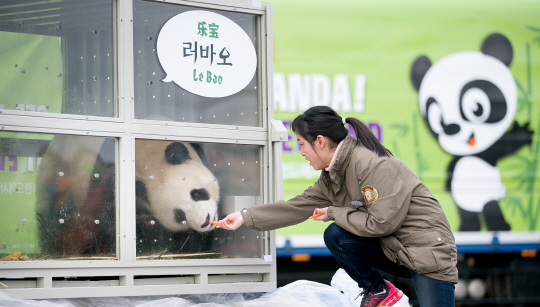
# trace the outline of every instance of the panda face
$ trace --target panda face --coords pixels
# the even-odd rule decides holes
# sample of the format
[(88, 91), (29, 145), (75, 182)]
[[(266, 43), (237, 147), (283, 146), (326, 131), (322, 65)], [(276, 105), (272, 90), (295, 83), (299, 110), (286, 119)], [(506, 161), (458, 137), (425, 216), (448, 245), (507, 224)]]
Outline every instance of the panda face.
[(137, 140), (136, 145), (136, 176), (137, 180), (136, 187), (137, 199), (142, 202), (157, 220), (161, 224), (170, 231), (181, 231), (191, 229), (202, 232), (214, 229), (212, 222), (217, 220), (217, 204), (219, 200), (219, 188), (218, 183), (214, 176), (203, 164), (197, 153), (190, 144), (179, 142), (168, 142), (148, 140)]
[(506, 65), (494, 57), (478, 52), (459, 52), (447, 56), (437, 62), (426, 72), (419, 89), (419, 99), (421, 112), (433, 133), (436, 134), (441, 147), (450, 154), (461, 156), (479, 153), (487, 149), (497, 141), (505, 132), (510, 125), (516, 112), (517, 102), (517, 92), (514, 78)]

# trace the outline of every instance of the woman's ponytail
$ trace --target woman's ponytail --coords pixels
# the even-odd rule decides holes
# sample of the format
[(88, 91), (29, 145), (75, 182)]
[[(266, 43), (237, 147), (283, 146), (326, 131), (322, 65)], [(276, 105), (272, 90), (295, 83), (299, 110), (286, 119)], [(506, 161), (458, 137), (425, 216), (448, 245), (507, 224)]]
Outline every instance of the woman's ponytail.
[(344, 120), (351, 125), (356, 135), (358, 141), (362, 144), (368, 149), (376, 153), (380, 157), (386, 156), (389, 157), (393, 155), (389, 150), (382, 145), (378, 139), (372, 132), (364, 123), (359, 120), (355, 118), (349, 117)]

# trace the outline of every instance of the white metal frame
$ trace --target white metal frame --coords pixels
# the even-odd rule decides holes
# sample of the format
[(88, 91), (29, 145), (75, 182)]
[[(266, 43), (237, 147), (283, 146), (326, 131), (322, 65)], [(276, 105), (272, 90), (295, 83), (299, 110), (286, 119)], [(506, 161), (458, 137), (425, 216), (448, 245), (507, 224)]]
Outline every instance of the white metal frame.
[[(7, 286), (0, 289), (24, 298), (55, 298), (216, 293), (263, 292), (276, 288), (275, 232), (263, 232), (263, 258), (226, 259), (160, 260), (135, 260), (135, 157), (134, 153), (135, 139), (140, 138), (222, 143), (259, 145), (261, 149), (261, 192), (263, 203), (283, 198), (281, 184), (281, 144), (279, 124), (271, 124), (273, 109), (272, 73), (273, 69), (272, 42), (272, 4), (251, 0), (223, 0), (219, 1), (203, 0), (190, 1), (180, 0), (155, 1), (196, 7), (254, 14), (258, 17), (258, 34), (262, 39), (258, 39), (258, 91), (261, 127), (253, 127), (139, 120), (134, 119), (133, 7), (132, 0), (115, 0), (115, 26), (116, 76), (117, 118), (108, 118), (63, 114), (33, 113), (0, 109), (0, 131), (101, 136), (108, 136), (117, 138), (117, 219), (117, 250), (118, 260), (36, 261), (0, 262), (0, 280)], [(101, 280), (91, 281), (69, 278), (58, 280), (54, 277), (85, 277), (102, 276)]]

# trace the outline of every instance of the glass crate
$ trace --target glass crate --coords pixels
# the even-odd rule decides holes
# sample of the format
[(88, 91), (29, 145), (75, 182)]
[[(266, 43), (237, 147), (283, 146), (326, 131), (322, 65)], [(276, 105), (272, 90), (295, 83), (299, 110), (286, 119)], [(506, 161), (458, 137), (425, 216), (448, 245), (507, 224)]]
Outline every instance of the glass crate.
[(274, 232), (249, 231), (242, 227), (236, 231), (219, 230), (213, 223), (232, 212), (282, 198), (281, 175), (281, 140), (285, 135), (281, 122), (273, 120), (271, 4), (248, 0), (211, 1), (81, 0), (46, 1), (36, 0), (7, 0), (0, 3), (0, 152), (0, 282), (3, 290), (24, 298), (52, 298), (247, 292), (265, 292), (276, 288)]
[(81, 259), (92, 257), (99, 259), (116, 259), (115, 163), (115, 138), (68, 135), (58, 135), (0, 132), (0, 171), (2, 175), (0, 183), (0, 206), (3, 212), (0, 221), (3, 226), (0, 232), (1, 255), (17, 255), (22, 260)]
[(137, 139), (135, 143), (136, 203), (137, 259), (157, 259), (194, 258), (262, 258), (261, 233), (243, 228), (233, 232), (217, 228), (212, 223), (235, 211), (243, 204), (261, 203), (260, 180), (260, 149), (255, 145), (247, 145), (204, 143), (193, 143), (173, 141)]
[[(166, 54), (160, 57), (157, 40), (161, 34), (168, 30), (163, 24), (182, 13), (197, 11), (194, 7), (135, 0), (134, 5), (134, 66), (135, 88), (135, 118), (142, 119), (159, 116), (174, 121), (249, 126), (260, 126), (259, 106), (257, 86), (258, 82), (256, 71), (249, 83), (239, 92), (226, 97), (215, 98), (202, 96), (177, 86), (174, 69), (169, 66), (160, 65), (160, 59), (166, 58)], [(219, 68), (223, 61), (220, 57), (220, 50), (217, 46), (220, 38), (219, 21), (213, 22), (210, 16), (207, 24), (216, 26), (215, 38), (197, 37), (202, 38), (196, 47), (193, 40), (184, 39), (180, 41), (176, 52), (179, 57), (185, 54), (190, 60), (212, 62), (203, 71), (203, 78), (202, 83), (207, 83), (208, 72)], [(247, 35), (245, 36), (254, 49), (258, 47), (256, 43), (256, 16), (250, 14), (209, 10), (209, 12), (223, 16), (235, 22)], [(211, 81), (214, 88), (227, 85)], [(195, 78), (199, 79), (200, 72), (195, 72)], [(195, 34), (199, 32), (198, 28), (192, 28)], [(190, 69), (189, 76), (192, 80), (193, 74)], [(201, 22), (205, 22), (205, 17), (201, 17)], [(231, 62), (232, 67), (238, 64)], [(162, 80), (173, 80), (167, 82)], [(208, 29), (207, 25), (202, 26)], [(229, 61), (239, 61), (234, 59)]]

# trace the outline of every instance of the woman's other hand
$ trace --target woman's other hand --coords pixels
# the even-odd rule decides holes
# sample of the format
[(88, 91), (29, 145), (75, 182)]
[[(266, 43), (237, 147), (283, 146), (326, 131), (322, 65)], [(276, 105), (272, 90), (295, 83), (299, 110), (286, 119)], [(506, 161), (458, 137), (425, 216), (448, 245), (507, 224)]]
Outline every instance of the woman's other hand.
[(313, 215), (323, 214), (313, 219), (315, 220), (327, 222), (329, 221), (327, 214), (328, 207), (324, 207), (326, 208), (319, 208), (315, 209)]
[(216, 227), (221, 228), (229, 230), (235, 230), (239, 228), (240, 226), (244, 224), (244, 221), (242, 216), (240, 212), (235, 212), (228, 215), (223, 219), (217, 222), (220, 224)]

